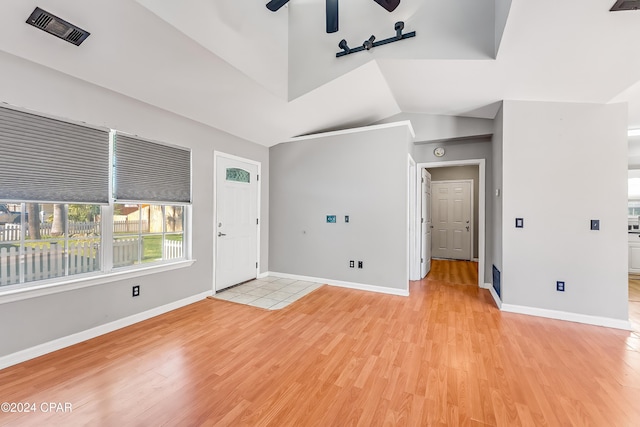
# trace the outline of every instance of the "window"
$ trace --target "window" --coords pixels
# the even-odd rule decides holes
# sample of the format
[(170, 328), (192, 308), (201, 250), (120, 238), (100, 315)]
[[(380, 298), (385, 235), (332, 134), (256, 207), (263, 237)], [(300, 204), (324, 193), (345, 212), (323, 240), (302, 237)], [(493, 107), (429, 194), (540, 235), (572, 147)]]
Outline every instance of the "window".
[(115, 132), (114, 139), (114, 174), (113, 197), (119, 202), (114, 204), (113, 227), (113, 267), (117, 268), (148, 263), (185, 259), (184, 219), (185, 209), (191, 201), (191, 152), (182, 148), (153, 142)]
[(0, 235), (0, 287), (17, 285), (27, 287), (31, 283), (44, 280), (55, 281), (72, 276), (107, 273), (122, 267), (144, 266), (188, 259), (185, 234), (191, 199), (191, 151), (185, 148), (143, 140), (105, 129), (70, 123), (11, 108), (0, 107), (0, 145), (17, 149), (0, 150)]
[(113, 219), (113, 267), (115, 268), (145, 263), (184, 259), (184, 207), (171, 205), (135, 204), (115, 204)]
[(226, 180), (231, 181), (246, 183), (250, 183), (250, 174), (249, 172), (239, 168), (226, 168)]
[(101, 209), (100, 205), (20, 203), (0, 204), (0, 249), (0, 286), (17, 284), (94, 272), (101, 270), (101, 228), (100, 215)]
[(64, 122), (30, 113), (1, 107), (0, 112), (0, 154), (0, 200), (31, 202), (90, 203), (106, 205), (109, 201), (109, 154), (110, 148), (109, 130)]
[(113, 197), (118, 201), (158, 203), (162, 202), (187, 204), (191, 202), (191, 151), (183, 148), (153, 142), (129, 136), (117, 132), (112, 135), (114, 142), (114, 172)]

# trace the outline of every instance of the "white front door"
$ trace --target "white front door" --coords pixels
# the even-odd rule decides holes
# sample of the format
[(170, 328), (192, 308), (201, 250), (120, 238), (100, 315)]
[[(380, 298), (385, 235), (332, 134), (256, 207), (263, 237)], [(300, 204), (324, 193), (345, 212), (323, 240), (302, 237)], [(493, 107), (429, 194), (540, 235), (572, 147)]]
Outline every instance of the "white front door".
[(432, 210), (434, 231), (433, 238), (432, 256), (438, 258), (471, 260), (472, 216), (472, 181), (433, 181), (432, 186), (432, 194), (433, 206)]
[(215, 290), (219, 291), (228, 287), (257, 277), (258, 205), (258, 165), (222, 155), (216, 155), (216, 211), (214, 228), (216, 244), (215, 271)]
[(429, 273), (431, 264), (432, 226), (431, 203), (431, 175), (424, 167), (421, 171), (421, 278), (423, 278)]

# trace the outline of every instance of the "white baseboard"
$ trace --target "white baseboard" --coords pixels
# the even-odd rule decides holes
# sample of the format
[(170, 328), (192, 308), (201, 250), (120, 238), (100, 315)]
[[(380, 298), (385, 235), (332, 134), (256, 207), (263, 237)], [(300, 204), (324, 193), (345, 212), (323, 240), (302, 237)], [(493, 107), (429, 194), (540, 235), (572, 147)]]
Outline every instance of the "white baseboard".
[(61, 349), (96, 337), (134, 324), (165, 313), (202, 300), (211, 295), (212, 291), (207, 291), (193, 296), (139, 313), (99, 326), (48, 342), (4, 356), (0, 357), (0, 370), (8, 367)]
[(263, 278), (268, 276), (269, 274), (269, 272), (265, 272), (261, 273), (257, 275), (257, 279)]
[(501, 300), (497, 293), (491, 284), (486, 283), (483, 285), (487, 286), (484, 288), (489, 290), (493, 298), (496, 305), (499, 309), (502, 309), (502, 305), (503, 305)]
[(501, 310), (507, 312), (523, 314), (561, 320), (612, 328), (626, 330), (632, 330), (630, 322), (618, 319), (609, 318), (568, 312), (508, 304), (501, 304)]
[(373, 285), (350, 282), (306, 276), (275, 272), (269, 272), (268, 275), (297, 280), (308, 281), (322, 283), (332, 286), (354, 289), (380, 293), (402, 296), (408, 296), (409, 294), (408, 288), (406, 289), (396, 289)]

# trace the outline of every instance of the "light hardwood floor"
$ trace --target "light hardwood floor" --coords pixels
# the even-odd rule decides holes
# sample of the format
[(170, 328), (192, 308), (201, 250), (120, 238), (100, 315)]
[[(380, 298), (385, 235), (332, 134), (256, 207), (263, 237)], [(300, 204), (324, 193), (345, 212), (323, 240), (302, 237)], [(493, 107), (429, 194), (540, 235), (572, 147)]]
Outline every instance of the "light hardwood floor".
[(282, 310), (269, 311), (212, 298), (49, 355), (0, 371), (0, 402), (71, 402), (73, 413), (0, 414), (0, 425), (69, 426), (193, 426), (197, 425), (246, 426), (404, 426), (520, 426), (640, 426), (640, 335), (630, 332), (500, 312), (487, 291), (474, 287), (473, 264), (437, 260), (428, 279), (411, 283), (409, 298), (324, 286)]

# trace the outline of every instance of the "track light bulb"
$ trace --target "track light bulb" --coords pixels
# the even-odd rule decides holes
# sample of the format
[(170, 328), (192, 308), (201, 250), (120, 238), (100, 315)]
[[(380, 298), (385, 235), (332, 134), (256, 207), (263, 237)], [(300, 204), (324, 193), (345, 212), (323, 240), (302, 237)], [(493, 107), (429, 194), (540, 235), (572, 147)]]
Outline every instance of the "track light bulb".
[(401, 39), (402, 37), (402, 31), (404, 28), (404, 22), (402, 21), (398, 21), (397, 23), (396, 21), (394, 28), (396, 32), (396, 37), (397, 39)]
[(371, 35), (371, 37), (363, 43), (363, 47), (367, 50), (369, 50), (373, 47), (374, 39), (375, 41), (375, 36), (373, 35)]
[(338, 45), (340, 49), (343, 49), (347, 54), (351, 52), (351, 50), (348, 46), (347, 41), (344, 39), (342, 39), (339, 43)]

